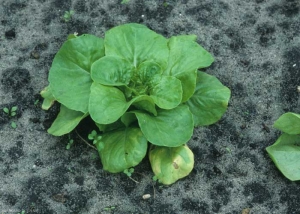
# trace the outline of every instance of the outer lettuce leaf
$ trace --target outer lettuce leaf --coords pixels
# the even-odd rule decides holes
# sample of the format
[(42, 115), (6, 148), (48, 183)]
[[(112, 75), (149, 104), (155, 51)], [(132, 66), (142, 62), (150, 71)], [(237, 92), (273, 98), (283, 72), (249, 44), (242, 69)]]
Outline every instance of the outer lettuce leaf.
[(164, 69), (165, 69), (168, 58), (169, 51), (167, 45), (168, 40), (162, 36), (149, 29), (145, 26), (139, 24), (131, 23), (115, 27), (111, 29), (105, 33), (105, 52), (106, 56), (117, 56), (125, 59), (132, 63), (133, 66), (137, 68), (139, 64), (147, 60), (152, 60), (160, 65)]
[(274, 126), (276, 128), (288, 134), (300, 134), (300, 114), (292, 113), (291, 111), (280, 116), (278, 120), (275, 121)]
[(100, 142), (96, 145), (100, 155), (104, 170), (114, 173), (121, 172), (126, 169), (133, 167), (140, 163), (145, 156), (147, 151), (147, 141), (143, 134), (139, 128), (127, 128), (123, 130), (105, 133), (102, 137)]
[(48, 86), (43, 89), (40, 93), (41, 95), (44, 99), (42, 106), (42, 109), (47, 110), (54, 104), (55, 98), (52, 93), (51, 90), (51, 88), (49, 84)]
[(166, 147), (155, 147), (154, 149), (150, 150), (149, 157), (152, 169), (154, 173), (158, 180), (164, 184), (169, 185), (186, 176), (191, 172), (194, 166), (194, 156), (192, 152), (186, 145), (182, 145), (182, 146), (170, 148)]
[(147, 113), (135, 111), (138, 121), (140, 127), (147, 140), (153, 144), (159, 146), (176, 147), (184, 144), (192, 137), (194, 125), (193, 121), (193, 117), (189, 109), (186, 105), (182, 105), (170, 110), (165, 110), (161, 109), (157, 111), (158, 115), (154, 116)]
[(189, 99), (186, 103), (189, 107), (193, 115), (195, 126), (205, 125), (209, 125), (215, 123), (220, 119), (227, 109), (228, 104), (230, 97), (230, 90), (226, 87), (215, 77), (199, 71), (197, 79), (197, 84), (194, 95)]
[(76, 38), (66, 41), (56, 55), (53, 61), (49, 76), (49, 80), (51, 87), (51, 91), (56, 100), (70, 109), (87, 113), (88, 109), (88, 104), (90, 91), (90, 87), (92, 83), (90, 76), (90, 71), (92, 63), (104, 56), (104, 50), (103, 39), (90, 35), (85, 34)]
[(168, 63), (168, 67), (164, 74), (174, 76), (181, 80), (182, 87), (183, 91), (182, 102), (187, 101), (193, 94), (195, 89), (196, 83), (196, 73), (197, 69), (207, 67), (211, 65), (214, 60), (211, 54), (208, 52), (197, 43), (193, 41), (197, 38), (194, 34), (189, 36), (174, 36), (170, 38), (168, 44), (170, 52)]
[(296, 135), (282, 134), (274, 144), (266, 148), (267, 151), (269, 155), (277, 167), (283, 174), (285, 177), (292, 181), (300, 180), (300, 135)]
[(101, 84), (111, 86), (115, 86), (128, 85), (130, 81), (132, 75), (133, 67), (129, 62), (119, 57), (105, 56), (96, 61), (92, 66), (91, 72), (91, 76), (94, 81)]
[(60, 136), (66, 134), (70, 132), (78, 125), (81, 120), (87, 116), (88, 116), (88, 113), (85, 113), (85, 114), (81, 112), (68, 109), (68, 108), (63, 105), (61, 105), (59, 114), (51, 126), (48, 130), (48, 134), (49, 133), (55, 136)]

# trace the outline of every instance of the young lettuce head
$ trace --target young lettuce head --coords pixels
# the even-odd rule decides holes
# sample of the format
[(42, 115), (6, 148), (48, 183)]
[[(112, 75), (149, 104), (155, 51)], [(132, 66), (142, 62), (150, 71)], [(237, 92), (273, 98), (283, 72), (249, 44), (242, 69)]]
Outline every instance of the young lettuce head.
[(85, 117), (90, 116), (98, 127), (100, 132), (101, 138), (96, 144), (104, 169), (112, 173), (121, 172), (135, 166), (140, 163), (147, 153), (148, 145), (150, 145), (149, 158), (153, 171), (160, 182), (167, 184), (171, 184), (188, 175), (193, 168), (194, 162), (193, 154), (186, 144), (191, 137), (195, 126), (212, 124), (219, 120), (226, 111), (230, 95), (230, 90), (224, 86), (214, 77), (198, 70), (209, 66), (213, 61), (211, 54), (195, 42), (197, 36), (193, 35), (174, 36), (168, 39), (154, 32), (143, 25), (131, 23), (115, 27), (106, 32), (104, 39), (86, 34), (76, 37), (71, 37), (63, 45), (54, 58), (49, 75), (49, 84), (41, 93), (44, 98), (43, 109), (49, 109), (55, 100), (61, 103), (61, 110), (48, 132), (53, 135), (60, 136), (71, 132)]

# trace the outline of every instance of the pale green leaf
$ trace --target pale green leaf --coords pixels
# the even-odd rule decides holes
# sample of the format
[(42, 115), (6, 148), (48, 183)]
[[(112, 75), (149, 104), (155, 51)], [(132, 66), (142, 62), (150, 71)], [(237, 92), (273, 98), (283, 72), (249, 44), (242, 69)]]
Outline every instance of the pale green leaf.
[(300, 134), (300, 114), (292, 113), (291, 111), (280, 116), (278, 120), (275, 121), (274, 126), (276, 128), (288, 134)]
[(285, 177), (292, 181), (300, 180), (300, 137), (299, 135), (295, 135), (283, 134), (277, 140), (274, 144), (270, 146), (266, 149), (269, 155), (277, 167), (283, 174)]
[(171, 184), (184, 177), (188, 175), (192, 170), (194, 166), (194, 156), (191, 150), (185, 145), (181, 145), (183, 146), (168, 148), (170, 147), (160, 147), (158, 146), (151, 150), (150, 149), (149, 157), (152, 169), (154, 173), (156, 178), (162, 183), (167, 185)]
[(55, 98), (52, 93), (51, 90), (51, 88), (49, 84), (48, 86), (43, 89), (40, 93), (41, 95), (44, 99), (42, 106), (42, 109), (47, 110), (54, 104)]

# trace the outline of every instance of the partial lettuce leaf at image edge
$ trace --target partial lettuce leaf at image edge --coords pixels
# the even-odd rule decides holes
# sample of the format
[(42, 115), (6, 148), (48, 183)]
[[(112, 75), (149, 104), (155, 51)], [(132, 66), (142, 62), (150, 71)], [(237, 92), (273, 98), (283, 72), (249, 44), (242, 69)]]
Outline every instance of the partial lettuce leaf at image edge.
[(230, 97), (230, 90), (226, 87), (215, 77), (207, 74), (203, 72), (199, 71), (197, 78), (197, 83), (195, 91), (193, 95), (186, 103), (189, 107), (193, 115), (194, 121), (195, 126), (200, 126), (209, 125), (214, 123), (218, 121), (226, 111)]
[(193, 117), (189, 109), (186, 105), (182, 105), (170, 110), (165, 110), (161, 109), (157, 111), (157, 116), (154, 116), (148, 113), (140, 111), (132, 111), (136, 114), (138, 121), (139, 125), (143, 133), (149, 142), (155, 145), (162, 146), (172, 147), (176, 147), (185, 144), (191, 137), (193, 133), (194, 125), (193, 121)]
[(276, 120), (274, 124), (274, 127), (288, 134), (300, 134), (300, 114), (292, 113), (291, 111), (280, 116), (279, 119)]
[(292, 181), (295, 181), (300, 180), (300, 136), (296, 135), (282, 134), (274, 144), (266, 148), (267, 151), (269, 155), (277, 167), (283, 174), (285, 177)]
[(126, 128), (123, 130), (114, 131), (106, 133), (102, 136), (101, 141), (96, 145), (100, 155), (101, 160), (103, 165), (103, 169), (113, 173), (121, 172), (128, 168), (133, 167), (140, 163), (145, 156), (147, 152), (147, 140), (139, 128)]
[(51, 91), (56, 100), (70, 109), (87, 113), (90, 89), (92, 82), (90, 75), (91, 66), (95, 61), (104, 56), (104, 43), (102, 39), (92, 35), (85, 34), (76, 38), (66, 41), (59, 50), (54, 59), (49, 74), (49, 82), (51, 86)]
[(81, 112), (68, 109), (68, 108), (63, 105), (61, 105), (59, 114), (48, 130), (48, 134), (49, 133), (55, 136), (61, 136), (70, 132), (79, 124), (79, 122), (87, 116), (88, 116), (88, 113), (85, 114)]
[(165, 147), (155, 146), (155, 148), (150, 150), (149, 157), (152, 169), (155, 175), (160, 182), (166, 185), (169, 185), (186, 176), (191, 172), (194, 166), (194, 156), (191, 150), (185, 145), (181, 145), (183, 146), (168, 148), (170, 147)]

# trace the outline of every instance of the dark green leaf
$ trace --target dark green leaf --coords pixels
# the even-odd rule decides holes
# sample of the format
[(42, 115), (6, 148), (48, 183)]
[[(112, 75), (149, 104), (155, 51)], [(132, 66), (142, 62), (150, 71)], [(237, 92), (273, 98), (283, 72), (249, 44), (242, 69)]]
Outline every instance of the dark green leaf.
[(132, 65), (127, 61), (118, 57), (106, 56), (105, 56), (95, 62), (92, 66), (91, 75), (93, 80), (98, 83), (109, 86), (115, 86), (128, 85), (131, 78), (132, 73), (133, 69)]
[(61, 105), (59, 114), (51, 126), (48, 130), (48, 134), (49, 133), (55, 136), (60, 136), (66, 134), (70, 132), (78, 125), (80, 121), (88, 115), (88, 113), (85, 114), (81, 112), (68, 109), (68, 108), (63, 105)]
[(113, 173), (121, 172), (127, 169), (135, 166), (140, 163), (145, 156), (147, 151), (147, 141), (143, 134), (139, 128), (126, 128), (126, 129), (118, 131), (109, 132), (104, 134), (100, 142), (96, 144), (103, 165), (103, 169)]

